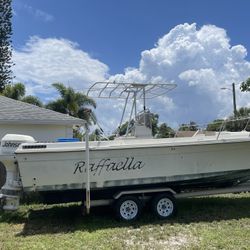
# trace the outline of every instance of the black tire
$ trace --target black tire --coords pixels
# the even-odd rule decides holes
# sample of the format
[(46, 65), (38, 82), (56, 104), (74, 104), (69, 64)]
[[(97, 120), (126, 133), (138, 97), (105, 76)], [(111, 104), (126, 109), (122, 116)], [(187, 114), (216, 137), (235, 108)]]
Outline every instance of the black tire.
[(115, 205), (115, 209), (116, 217), (118, 220), (125, 221), (132, 221), (136, 220), (140, 216), (142, 208), (142, 203), (139, 198), (138, 198), (134, 196), (123, 196), (116, 201)]
[(3, 187), (6, 181), (6, 178), (7, 174), (6, 169), (3, 163), (1, 161), (0, 163), (0, 190), (2, 187), (2, 185)]
[(176, 202), (174, 197), (170, 194), (166, 193), (162, 193), (155, 196), (152, 200), (151, 207), (154, 214), (155, 215), (159, 218), (162, 219), (167, 219), (173, 217), (176, 213)]

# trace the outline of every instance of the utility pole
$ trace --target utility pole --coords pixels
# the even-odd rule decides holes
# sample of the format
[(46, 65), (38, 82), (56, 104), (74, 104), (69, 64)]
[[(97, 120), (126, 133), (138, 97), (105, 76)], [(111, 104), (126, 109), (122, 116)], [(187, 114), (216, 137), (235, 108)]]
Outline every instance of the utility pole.
[(238, 117), (237, 116), (236, 100), (236, 99), (235, 84), (236, 83), (232, 83), (232, 88), (223, 87), (220, 89), (224, 90), (228, 90), (232, 91), (233, 99), (233, 108), (234, 118)]
[(237, 114), (236, 104), (236, 100), (235, 87), (235, 83), (232, 83), (232, 87), (233, 99), (233, 106), (234, 114), (234, 118), (236, 118)]

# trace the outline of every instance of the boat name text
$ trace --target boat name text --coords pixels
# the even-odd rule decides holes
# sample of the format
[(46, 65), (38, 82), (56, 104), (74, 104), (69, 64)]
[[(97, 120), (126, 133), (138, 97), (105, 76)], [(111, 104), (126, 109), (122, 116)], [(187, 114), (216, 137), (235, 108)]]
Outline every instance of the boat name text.
[[(138, 170), (142, 169), (145, 165), (146, 164), (142, 161), (140, 160), (136, 161), (134, 157), (126, 157), (124, 160), (118, 161), (111, 160), (110, 158), (105, 158), (101, 159), (98, 163), (90, 163), (90, 170), (93, 174), (94, 175), (100, 175), (104, 171), (108, 172), (115, 171), (124, 171), (128, 170), (129, 171)], [(75, 164), (75, 167), (74, 174), (86, 172), (86, 162), (84, 161), (80, 161)]]

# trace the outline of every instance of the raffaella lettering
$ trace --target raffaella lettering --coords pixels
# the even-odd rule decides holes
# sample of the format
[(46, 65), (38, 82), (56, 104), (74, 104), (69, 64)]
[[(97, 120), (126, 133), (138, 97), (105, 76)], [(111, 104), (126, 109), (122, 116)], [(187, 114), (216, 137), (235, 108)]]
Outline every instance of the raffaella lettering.
[[(93, 174), (94, 175), (100, 175), (104, 171), (108, 172), (125, 171), (129, 171), (138, 170), (142, 169), (145, 165), (144, 161), (139, 160), (135, 160), (135, 158), (133, 157), (127, 157), (123, 160), (119, 161), (112, 160), (109, 158), (104, 158), (99, 161), (96, 163), (90, 163), (90, 170)], [(80, 161), (75, 164), (75, 167), (74, 174), (86, 172), (86, 170), (85, 161)]]

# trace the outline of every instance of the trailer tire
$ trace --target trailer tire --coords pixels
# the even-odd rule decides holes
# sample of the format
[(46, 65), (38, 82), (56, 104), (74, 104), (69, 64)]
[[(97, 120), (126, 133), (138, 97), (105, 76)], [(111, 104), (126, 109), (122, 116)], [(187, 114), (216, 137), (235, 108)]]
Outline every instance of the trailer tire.
[(170, 218), (176, 214), (176, 202), (174, 197), (173, 196), (173, 195), (166, 193), (162, 193), (164, 194), (159, 194), (154, 197), (151, 204), (153, 213), (159, 218), (162, 219), (166, 219)]
[(115, 206), (115, 211), (117, 219), (121, 220), (122, 221), (132, 221), (136, 220), (140, 216), (142, 208), (142, 203), (139, 198), (138, 198), (135, 196), (123, 196), (116, 201)]
[(1, 161), (0, 164), (0, 189), (3, 187), (6, 182), (6, 180), (7, 172), (5, 167), (3, 163)]

